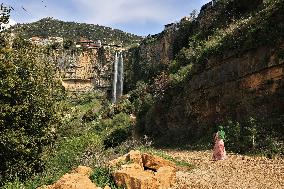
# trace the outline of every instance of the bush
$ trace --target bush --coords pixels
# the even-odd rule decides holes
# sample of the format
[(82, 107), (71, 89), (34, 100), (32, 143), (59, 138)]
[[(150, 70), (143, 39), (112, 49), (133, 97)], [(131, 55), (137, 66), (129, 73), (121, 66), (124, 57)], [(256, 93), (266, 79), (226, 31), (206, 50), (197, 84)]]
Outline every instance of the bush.
[(124, 95), (126, 96), (122, 96), (118, 102), (114, 104), (110, 103), (104, 106), (101, 111), (101, 116), (103, 119), (112, 118), (116, 115), (120, 113), (131, 114), (133, 111), (133, 106), (131, 102), (129, 101), (128, 96)]
[(107, 133), (103, 141), (104, 146), (107, 148), (113, 147), (117, 146), (128, 139), (131, 135), (131, 127), (133, 126), (133, 122), (131, 120), (129, 115), (124, 113), (121, 113), (117, 115), (111, 120), (108, 120), (108, 124), (104, 126), (107, 132)]
[(53, 64), (46, 60), (42, 60), (39, 55), (44, 55), (43, 49), (33, 47), (24, 41), (17, 39), (13, 45), (14, 49), (2, 48), (0, 50), (0, 140), (0, 157), (1, 161), (0, 168), (0, 186), (6, 180), (13, 180), (15, 176), (24, 179), (30, 176), (32, 173), (41, 171), (43, 168), (43, 164), (41, 160), (41, 155), (45, 147), (52, 143), (56, 137), (55, 132), (60, 122), (55, 106), (57, 101), (61, 100), (63, 96), (63, 88), (59, 82), (55, 79), (55, 68)]
[(226, 134), (226, 138), (225, 143), (226, 141), (226, 147), (230, 150), (237, 152), (241, 151), (240, 150), (241, 141), (240, 140), (241, 135), (240, 124), (238, 122), (234, 122), (230, 120), (229, 120), (224, 128), (224, 130)]
[(256, 120), (251, 117), (249, 119), (241, 124), (238, 122), (228, 121), (226, 128), (225, 126), (226, 138), (226, 145), (228, 149), (236, 152), (243, 152), (241, 153), (250, 152), (254, 150), (255, 150), (257, 141), (257, 124)]
[(100, 187), (104, 187), (108, 185), (109, 186), (113, 189), (115, 189), (117, 188), (114, 182), (113, 175), (112, 177), (111, 171), (110, 169), (102, 167), (99, 167), (95, 168), (91, 176), (90, 177), (91, 180), (96, 183), (96, 185)]
[(84, 114), (82, 118), (83, 120), (89, 122), (87, 121), (92, 121), (98, 119), (101, 114), (101, 109), (100, 107), (96, 107), (94, 108), (93, 108), (89, 110)]
[(128, 139), (131, 134), (131, 133), (128, 128), (118, 128), (114, 130), (113, 130), (107, 137), (103, 142), (105, 147), (107, 148), (114, 147), (118, 146), (120, 144)]
[[(226, 133), (226, 137), (225, 142), (226, 148), (231, 151), (243, 153), (258, 153), (275, 154), (279, 154), (283, 153), (283, 139), (279, 138), (281, 135), (281, 133), (278, 133), (270, 124), (260, 120), (256, 120), (255, 118), (250, 117), (245, 121), (241, 123), (234, 121), (229, 120), (225, 125), (224, 129)], [(281, 121), (276, 123), (281, 124)]]

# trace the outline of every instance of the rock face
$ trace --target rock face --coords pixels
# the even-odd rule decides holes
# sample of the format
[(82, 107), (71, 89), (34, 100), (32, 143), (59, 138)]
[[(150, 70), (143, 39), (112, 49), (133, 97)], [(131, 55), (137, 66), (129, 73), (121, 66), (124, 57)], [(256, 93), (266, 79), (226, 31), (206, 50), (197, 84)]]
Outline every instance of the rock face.
[(47, 186), (43, 186), (37, 189), (100, 189), (102, 188), (98, 187), (93, 183), (91, 181), (89, 178), (90, 175), (92, 171), (91, 168), (83, 166), (80, 166), (74, 170), (70, 173), (68, 173), (63, 176), (55, 183), (51, 185)]
[(98, 49), (97, 48), (91, 49), (86, 49), (72, 55), (68, 55), (64, 54), (62, 57), (61, 64), (59, 60), (60, 70), (62, 79), (62, 83), (66, 90), (71, 91), (83, 91), (81, 92), (89, 91), (93, 89), (111, 89), (111, 77), (114, 58), (114, 53), (115, 49), (105, 49), (102, 47)]
[(185, 138), (197, 138), (201, 137), (204, 130), (200, 126), (204, 125), (213, 126), (225, 122), (227, 118), (240, 121), (245, 120), (250, 116), (256, 118), (270, 120), (284, 113), (283, 101), (284, 83), (284, 59), (279, 56), (279, 52), (284, 50), (284, 43), (274, 48), (268, 47), (260, 47), (256, 49), (252, 49), (242, 54), (231, 52), (221, 57), (213, 57), (209, 58), (206, 68), (201, 70), (198, 66), (193, 67), (191, 78), (183, 86), (175, 90), (180, 90), (178, 94), (173, 91), (171, 96), (166, 105), (163, 101), (156, 104), (149, 115), (146, 127), (147, 132), (151, 133), (155, 133), (160, 136), (171, 137), (174, 139), (188, 140)]
[(129, 189), (168, 189), (174, 184), (175, 180), (176, 171), (176, 167), (174, 163), (159, 157), (146, 153), (142, 153), (138, 151), (132, 151), (127, 154), (117, 159), (110, 162), (109, 165), (114, 166), (119, 164), (123, 164), (119, 170), (115, 171), (113, 175), (115, 179), (116, 184), (119, 186), (123, 186)]

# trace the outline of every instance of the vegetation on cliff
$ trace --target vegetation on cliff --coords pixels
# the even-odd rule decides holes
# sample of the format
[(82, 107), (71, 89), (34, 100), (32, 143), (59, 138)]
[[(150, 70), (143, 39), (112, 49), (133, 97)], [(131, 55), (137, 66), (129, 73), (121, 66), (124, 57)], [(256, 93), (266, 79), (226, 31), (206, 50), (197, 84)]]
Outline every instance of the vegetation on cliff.
[[(233, 99), (226, 102), (226, 106), (231, 107), (231, 114), (223, 115), (219, 114), (217, 108), (214, 122), (205, 124), (202, 120), (197, 120), (205, 107), (194, 107), (194, 103), (188, 101), (196, 102), (203, 95), (188, 99), (190, 94), (195, 92), (190, 90), (191, 86), (188, 85), (194, 76), (200, 75), (207, 70), (212, 69), (212, 60), (220, 63), (231, 55), (236, 57), (263, 46), (272, 48), (279, 46), (283, 38), (283, 13), (284, 5), (282, 0), (260, 1), (256, 0), (249, 3), (242, 1), (226, 0), (224, 1), (217, 1), (212, 5), (204, 6), (197, 18), (185, 23), (181, 23), (181, 29), (173, 32), (173, 37), (177, 33), (181, 34), (172, 41), (174, 56), (173, 60), (166, 65), (160, 62), (154, 63), (152, 59), (156, 54), (152, 53), (151, 58), (141, 55), (142, 48), (135, 48), (128, 68), (130, 73), (128, 85), (134, 88), (138, 83), (145, 82), (146, 93), (150, 96), (152, 104), (138, 116), (138, 124), (144, 133), (163, 139), (161, 143), (165, 143), (170, 136), (179, 144), (186, 142), (191, 144), (204, 142), (210, 145), (212, 134), (219, 124), (223, 124), (229, 134), (228, 139), (232, 144), (229, 149), (237, 151), (266, 151), (270, 153), (283, 153), (283, 112), (279, 109), (275, 109), (273, 114), (267, 119), (265, 113), (256, 110), (258, 106), (274, 99), (281, 93), (281, 89), (274, 95), (260, 95), (254, 99), (250, 99), (245, 104), (240, 104), (248, 108), (236, 118), (237, 101)], [(155, 42), (168, 40), (167, 32), (172, 31), (165, 31), (157, 36), (148, 37), (140, 44), (147, 43), (149, 48)], [(203, 99), (207, 101), (211, 100), (217, 105), (221, 100), (215, 96), (215, 99)], [(207, 90), (200, 81), (198, 90)], [(229, 81), (233, 81), (235, 75), (231, 72), (227, 75), (233, 75)], [(138, 75), (143, 75), (144, 77), (134, 79)], [(199, 105), (207, 106), (203, 102)], [(181, 43), (180, 39), (187, 40)], [(204, 79), (210, 76), (203, 75)], [(281, 59), (281, 55), (275, 58)]]
[(97, 25), (80, 23), (72, 22), (66, 22), (58, 20), (51, 18), (45, 18), (36, 22), (24, 24), (18, 24), (8, 29), (20, 37), (28, 39), (34, 36), (37, 36), (45, 38), (50, 37), (62, 37), (67, 40), (70, 40), (74, 42), (79, 41), (81, 37), (86, 38), (92, 40), (100, 40), (104, 43), (110, 44), (112, 43), (125, 46), (130, 45), (137, 42), (141, 40), (141, 37), (133, 34), (127, 33), (117, 29), (113, 29), (109, 27), (101, 26)]

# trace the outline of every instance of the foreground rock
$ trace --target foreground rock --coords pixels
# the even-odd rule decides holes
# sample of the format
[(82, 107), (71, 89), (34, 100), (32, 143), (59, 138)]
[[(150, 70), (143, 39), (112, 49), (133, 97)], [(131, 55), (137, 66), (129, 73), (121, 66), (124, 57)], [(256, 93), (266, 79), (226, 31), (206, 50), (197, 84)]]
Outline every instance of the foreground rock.
[(174, 163), (157, 156), (146, 153), (142, 153), (138, 151), (132, 151), (127, 154), (119, 158), (109, 162), (110, 166), (117, 166), (121, 165), (120, 169), (114, 172), (113, 176), (117, 185), (125, 187), (128, 189), (167, 189), (171, 187), (175, 183), (176, 177), (176, 167)]
[[(72, 171), (70, 174), (68, 173), (63, 176), (55, 183), (51, 185), (47, 186), (43, 186), (37, 189), (100, 189), (102, 188), (98, 187), (93, 183), (91, 181), (89, 178), (90, 175), (92, 171), (91, 168), (83, 166), (79, 166), (79, 167)], [(108, 189), (108, 187), (105, 187), (105, 189)]]

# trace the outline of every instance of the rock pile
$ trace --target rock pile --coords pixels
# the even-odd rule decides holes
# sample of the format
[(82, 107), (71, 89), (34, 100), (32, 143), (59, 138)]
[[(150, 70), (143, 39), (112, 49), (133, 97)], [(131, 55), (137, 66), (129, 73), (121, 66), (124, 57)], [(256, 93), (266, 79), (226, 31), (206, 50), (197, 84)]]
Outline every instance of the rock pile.
[(171, 187), (175, 183), (176, 177), (176, 166), (173, 162), (169, 161), (157, 156), (146, 153), (142, 153), (139, 151), (130, 151), (129, 153), (123, 156), (109, 162), (109, 165), (113, 167), (116, 166), (120, 166), (120, 169), (119, 169), (113, 173), (114, 178), (117, 185), (125, 187), (128, 189), (167, 189)]

